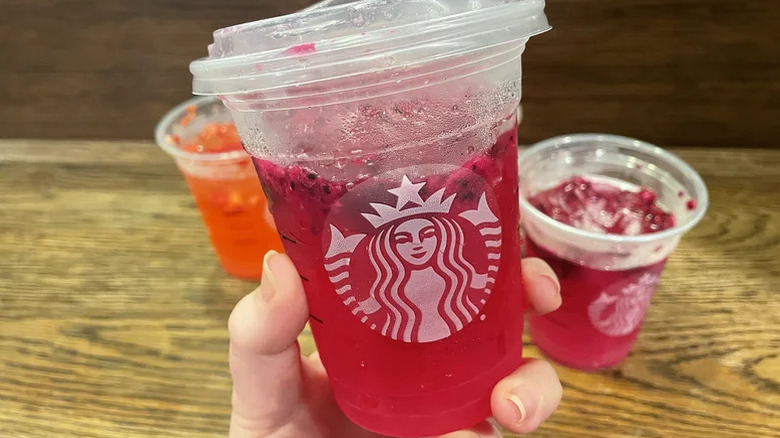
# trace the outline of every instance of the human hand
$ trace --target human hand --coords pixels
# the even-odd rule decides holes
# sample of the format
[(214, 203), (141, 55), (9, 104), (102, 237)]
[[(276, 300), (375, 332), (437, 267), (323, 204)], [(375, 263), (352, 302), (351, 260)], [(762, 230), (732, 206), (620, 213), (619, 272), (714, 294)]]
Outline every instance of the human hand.
[[(229, 320), (230, 344), (230, 367), (233, 380), (232, 412), (229, 438), (378, 438), (382, 436), (364, 430), (347, 419), (337, 406), (329, 386), (325, 370), (316, 352), (307, 358), (301, 356), (297, 338), (308, 320), (309, 312), (301, 279), (288, 256), (271, 251), (265, 256), (261, 285), (241, 300), (234, 309)], [(492, 392), (491, 405), (494, 418), (506, 429), (518, 433), (527, 433), (536, 429), (559, 405), (562, 390), (557, 375), (551, 365), (544, 361), (531, 359), (497, 384)], [(523, 260), (522, 270), (531, 311), (545, 313), (555, 310), (561, 303), (559, 284), (552, 270), (541, 259), (529, 258)], [(441, 438), (494, 437), (500, 436), (489, 423), (483, 422), (473, 428), (448, 434)]]

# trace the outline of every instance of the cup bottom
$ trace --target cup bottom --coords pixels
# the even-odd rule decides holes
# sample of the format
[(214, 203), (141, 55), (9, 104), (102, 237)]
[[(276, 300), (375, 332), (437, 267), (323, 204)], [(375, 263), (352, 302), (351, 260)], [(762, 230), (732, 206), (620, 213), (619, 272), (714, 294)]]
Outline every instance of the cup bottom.
[(257, 281), (261, 279), (262, 273), (262, 256), (259, 256), (255, 259), (248, 261), (244, 259), (235, 260), (217, 256), (221, 267), (227, 274), (233, 277), (244, 280)]
[(224, 271), (235, 277), (251, 280), (260, 280), (262, 273), (262, 258), (268, 250), (283, 251), (282, 245), (266, 207), (267, 203), (257, 178), (253, 173), (246, 178), (220, 179), (203, 178), (193, 174), (183, 173), (203, 220), (215, 253)]
[[(610, 346), (599, 345), (599, 339), (591, 339), (589, 343), (579, 342), (570, 342), (566, 337), (570, 335), (551, 326), (550, 321), (545, 321), (540, 317), (531, 317), (529, 324), (529, 332), (533, 342), (546, 357), (559, 364), (580, 371), (595, 372), (613, 368), (621, 364), (628, 357), (637, 333), (624, 339), (620, 345), (616, 345), (613, 340)], [(574, 345), (578, 345), (582, 348), (578, 349)]]
[(397, 437), (406, 437), (435, 436), (470, 427), (482, 421), (491, 415), (490, 402), (490, 393), (469, 404), (454, 410), (433, 415), (400, 418), (393, 416), (383, 416), (371, 414), (346, 404), (339, 404), (342, 411), (351, 421), (372, 432)]
[[(471, 382), (456, 386), (431, 394), (420, 394), (403, 397), (384, 398), (380, 401), (370, 399), (357, 388), (348, 387), (337, 382), (331, 382), (338, 404), (342, 411), (351, 421), (368, 430), (380, 434), (401, 437), (437, 436), (473, 426), (488, 418), (491, 414), (490, 400), (493, 387), (504, 377), (516, 370), (522, 363), (522, 347), (509, 354), (498, 366)], [(446, 406), (439, 410), (430, 410), (426, 413), (412, 412), (422, 406)], [(367, 405), (373, 405), (374, 409), (367, 409)], [(381, 410), (377, 403), (381, 403)]]

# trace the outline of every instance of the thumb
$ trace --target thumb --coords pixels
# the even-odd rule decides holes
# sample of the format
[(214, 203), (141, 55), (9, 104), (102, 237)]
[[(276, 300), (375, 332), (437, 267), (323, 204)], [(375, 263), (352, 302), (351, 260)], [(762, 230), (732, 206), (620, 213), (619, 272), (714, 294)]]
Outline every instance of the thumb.
[(230, 434), (231, 438), (262, 437), (281, 427), (297, 408), (301, 392), (301, 380), (300, 357), (297, 337), (304, 327), (308, 317), (308, 309), (302, 283), (292, 261), (285, 255), (270, 250), (264, 258), (261, 285), (238, 303), (231, 314), (229, 321), (230, 351), (230, 368), (233, 381), (233, 410)]

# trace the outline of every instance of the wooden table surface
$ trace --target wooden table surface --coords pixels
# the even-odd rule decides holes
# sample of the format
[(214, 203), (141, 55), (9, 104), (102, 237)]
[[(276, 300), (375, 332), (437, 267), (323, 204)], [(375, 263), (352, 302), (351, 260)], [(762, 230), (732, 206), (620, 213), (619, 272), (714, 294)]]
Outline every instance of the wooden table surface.
[[(192, 199), (173, 162), (151, 143), (0, 140), (0, 437), (217, 437), (226, 435), (230, 406), (226, 321), (233, 304), (254, 285), (229, 278), (218, 267)], [(712, 203), (705, 220), (686, 237), (671, 258), (641, 334), (630, 358), (615, 371), (587, 375), (558, 367), (564, 386), (564, 400), (555, 414), (533, 437), (780, 437), (780, 197), (780, 150), (673, 148), (701, 172), (710, 189)], [(300, 335), (304, 353), (314, 348), (309, 332)], [(539, 355), (529, 342), (530, 355)]]

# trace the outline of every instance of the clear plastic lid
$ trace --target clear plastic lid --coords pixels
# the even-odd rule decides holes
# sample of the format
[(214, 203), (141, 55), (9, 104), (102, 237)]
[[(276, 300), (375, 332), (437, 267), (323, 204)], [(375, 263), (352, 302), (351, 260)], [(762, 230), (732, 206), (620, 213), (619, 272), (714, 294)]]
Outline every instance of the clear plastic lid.
[(223, 28), (214, 32), (214, 43), (209, 46), (209, 56), (193, 62), (190, 67), (194, 77), (193, 90), (196, 95), (226, 95), (265, 92), (394, 69), (404, 70), (435, 61), (455, 59), (460, 56), (476, 54), (489, 48), (521, 42), (534, 35), (550, 29), (543, 11), (545, 0), (362, 0), (304, 11), (299, 13)]

